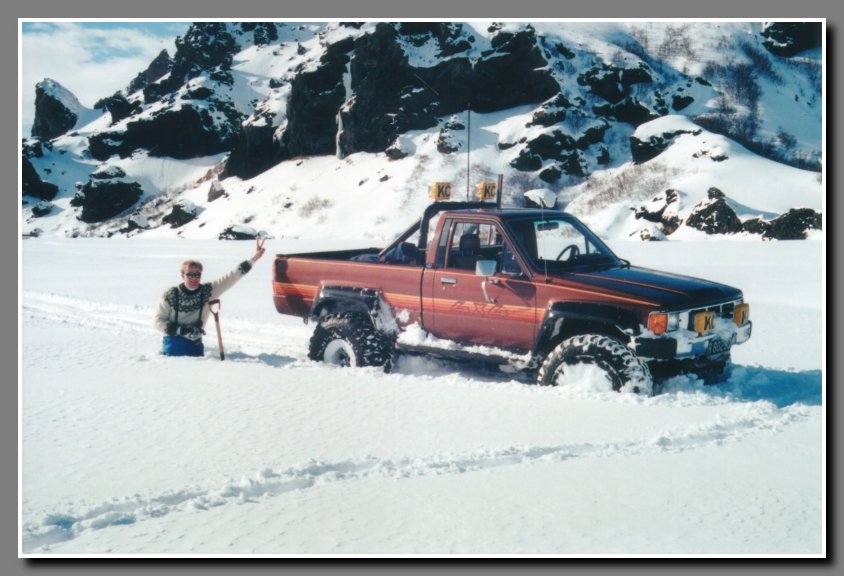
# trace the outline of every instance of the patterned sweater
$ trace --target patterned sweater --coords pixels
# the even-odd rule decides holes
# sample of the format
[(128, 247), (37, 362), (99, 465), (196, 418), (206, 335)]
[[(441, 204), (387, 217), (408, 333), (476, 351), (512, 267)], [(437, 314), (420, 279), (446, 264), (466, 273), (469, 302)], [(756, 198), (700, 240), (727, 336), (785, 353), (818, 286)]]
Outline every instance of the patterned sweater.
[(202, 329), (210, 313), (208, 302), (217, 298), (233, 286), (248, 273), (252, 266), (252, 262), (248, 260), (243, 262), (234, 270), (214, 281), (201, 284), (194, 290), (190, 290), (182, 283), (165, 291), (160, 300), (154, 320), (154, 326), (165, 335), (168, 322), (176, 322), (180, 325), (197, 325)]

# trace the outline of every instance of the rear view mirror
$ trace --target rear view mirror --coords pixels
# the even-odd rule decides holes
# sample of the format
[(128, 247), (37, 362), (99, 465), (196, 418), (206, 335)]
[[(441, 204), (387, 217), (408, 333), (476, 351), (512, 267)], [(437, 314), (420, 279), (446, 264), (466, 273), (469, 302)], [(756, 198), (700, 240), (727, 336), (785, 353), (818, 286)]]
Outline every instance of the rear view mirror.
[(488, 277), (494, 276), (496, 272), (497, 264), (496, 260), (478, 260), (476, 263), (476, 268), (475, 272), (477, 276)]

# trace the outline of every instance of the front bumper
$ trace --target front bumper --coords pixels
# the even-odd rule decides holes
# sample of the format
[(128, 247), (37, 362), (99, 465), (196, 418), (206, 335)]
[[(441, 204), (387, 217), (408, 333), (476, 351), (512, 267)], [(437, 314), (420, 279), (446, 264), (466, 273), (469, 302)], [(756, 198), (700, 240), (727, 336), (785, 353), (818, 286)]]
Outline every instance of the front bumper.
[(700, 336), (695, 332), (687, 330), (677, 330), (660, 336), (644, 335), (633, 339), (632, 348), (641, 359), (648, 360), (666, 361), (671, 360), (707, 360), (716, 361), (728, 355), (732, 346), (746, 342), (751, 337), (752, 327), (752, 322), (748, 321), (740, 327), (730, 321), (719, 319), (714, 331)]

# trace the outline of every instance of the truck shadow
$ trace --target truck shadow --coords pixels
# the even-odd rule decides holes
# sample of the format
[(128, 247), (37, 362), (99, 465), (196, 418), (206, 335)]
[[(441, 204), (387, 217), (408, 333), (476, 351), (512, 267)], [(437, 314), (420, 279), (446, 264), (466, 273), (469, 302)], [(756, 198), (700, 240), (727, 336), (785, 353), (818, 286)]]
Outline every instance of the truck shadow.
[(778, 370), (769, 368), (733, 365), (725, 382), (712, 385), (704, 385), (701, 380), (695, 377), (684, 376), (673, 378), (655, 385), (655, 394), (661, 394), (677, 392), (700, 392), (714, 396), (728, 397), (741, 401), (768, 401), (780, 408), (799, 403), (812, 406), (821, 406), (823, 398), (822, 370), (794, 371)]
[(256, 355), (239, 352), (226, 353), (226, 360), (236, 361), (253, 362), (257, 361), (271, 367), (283, 367), (294, 363), (298, 360), (293, 357), (276, 354), (261, 353)]
[[(654, 395), (678, 393), (697, 393), (726, 398), (741, 402), (769, 401), (780, 409), (797, 403), (812, 406), (821, 406), (823, 399), (823, 370), (791, 371), (749, 366), (731, 365), (725, 381), (718, 384), (707, 385), (697, 376), (685, 375), (654, 383)], [(528, 385), (535, 384), (534, 375), (522, 372), (503, 372), (493, 365), (480, 362), (461, 362), (438, 358), (401, 357), (393, 371), (404, 374), (425, 374), (431, 376), (459, 373), (475, 380), (486, 382), (518, 382)]]

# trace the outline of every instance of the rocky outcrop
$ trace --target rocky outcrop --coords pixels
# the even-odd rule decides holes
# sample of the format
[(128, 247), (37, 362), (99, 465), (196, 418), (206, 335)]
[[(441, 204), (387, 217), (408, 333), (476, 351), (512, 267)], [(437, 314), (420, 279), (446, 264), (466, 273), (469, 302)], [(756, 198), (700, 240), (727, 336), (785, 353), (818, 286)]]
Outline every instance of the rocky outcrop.
[(166, 49), (161, 51), (155, 59), (150, 64), (147, 69), (137, 75), (126, 88), (126, 94), (131, 94), (146, 87), (160, 79), (169, 72), (172, 65), (172, 62)]
[(251, 240), (257, 238), (259, 234), (255, 229), (245, 225), (236, 224), (228, 227), (219, 234), (218, 239), (223, 240)]
[(83, 197), (80, 219), (87, 223), (95, 223), (104, 221), (114, 217), (134, 205), (141, 197), (143, 192), (141, 186), (136, 182), (131, 182), (108, 180), (91, 180), (82, 187), (81, 193)]
[[(524, 104), (538, 104), (555, 96), (560, 88), (547, 69), (547, 62), (536, 48), (536, 37), (531, 29), (514, 34), (499, 32), (491, 39), (492, 48), (474, 63), (465, 57), (454, 56), (427, 68), (416, 68), (410, 65), (399, 43), (402, 32), (413, 31), (415, 36), (429, 34), (432, 38), (456, 38), (453, 30), (444, 30), (432, 25), (409, 27), (380, 23), (373, 33), (358, 38), (354, 45), (354, 57), (351, 64), (353, 100), (346, 103), (340, 111), (343, 129), (338, 139), (341, 156), (360, 151), (381, 152), (391, 145), (398, 135), (409, 130), (430, 128), (436, 125), (436, 118), (469, 109), (482, 113), (501, 110)], [(489, 78), (507, 78), (507, 82), (490, 84)], [(462, 44), (453, 48), (455, 55), (463, 50)]]
[(823, 22), (770, 22), (765, 25), (761, 33), (764, 38), (763, 44), (768, 51), (779, 56), (789, 57), (808, 49), (821, 47), (822, 43)]
[(654, 82), (651, 74), (645, 63), (640, 63), (637, 68), (627, 69), (619, 68), (606, 63), (602, 63), (578, 75), (577, 82), (582, 86), (588, 86), (593, 94), (602, 98), (612, 104), (617, 104), (630, 95), (631, 87), (635, 84)]
[(559, 130), (554, 131), (540, 135), (527, 143), (516, 158), (511, 162), (511, 166), (521, 171), (533, 171), (541, 169), (547, 160), (555, 161), (552, 165), (545, 168), (540, 176), (545, 182), (552, 182), (557, 180), (564, 174), (579, 176), (585, 176), (585, 161), (581, 156), (575, 139)]
[(182, 226), (195, 219), (199, 212), (199, 208), (191, 202), (186, 200), (182, 200), (173, 204), (170, 212), (162, 218), (162, 223), (168, 224), (173, 228), (177, 228)]
[(457, 117), (452, 117), (444, 124), (440, 131), (437, 142), (437, 150), (443, 154), (450, 154), (459, 151), (465, 142), (466, 134), (457, 135), (453, 133), (456, 131), (463, 131), (467, 129)]
[(50, 182), (44, 182), (40, 177), (28, 158), (24, 155), (21, 160), (22, 164), (22, 194), (45, 200), (52, 200), (58, 194), (58, 187)]
[(102, 132), (92, 135), (89, 139), (89, 151), (95, 159), (103, 161), (115, 154), (124, 159), (138, 149), (146, 149), (151, 156), (164, 156), (182, 159), (202, 157), (230, 150), (233, 144), (240, 117), (233, 111), (223, 105), (222, 116), (228, 121), (220, 121), (220, 115), (214, 113), (217, 108), (184, 104), (178, 109), (167, 108), (148, 118), (131, 121), (127, 124), (125, 131), (117, 132)]
[(648, 231), (648, 239), (660, 239), (675, 232), (684, 220), (679, 216), (680, 198), (678, 190), (668, 189), (663, 193), (656, 196), (647, 204), (633, 209), (636, 218), (645, 220), (659, 225), (657, 233), (649, 228), (642, 229)]
[(74, 127), (79, 117), (79, 111), (82, 107), (74, 96), (57, 82), (49, 79), (36, 83), (35, 115), (31, 131), (31, 136), (49, 140), (65, 134)]
[(708, 200), (702, 202), (694, 207), (685, 222), (687, 226), (700, 230), (708, 234), (732, 234), (742, 231), (742, 224), (735, 212), (727, 203), (724, 193), (717, 188), (713, 187), (708, 190)]
[(32, 216), (37, 218), (45, 216), (51, 212), (54, 206), (51, 202), (45, 200), (41, 200), (32, 208), (31, 212)]
[(791, 210), (770, 221), (766, 221), (759, 218), (750, 219), (743, 223), (743, 231), (755, 234), (760, 234), (763, 238), (781, 240), (797, 240), (806, 239), (808, 230), (822, 230), (822, 215), (814, 210), (806, 208), (791, 209)]
[(121, 92), (117, 92), (108, 98), (103, 98), (94, 104), (95, 109), (103, 109), (110, 113), (111, 117), (111, 124), (113, 125), (128, 117), (141, 111), (142, 108), (139, 102), (130, 102)]
[(633, 161), (637, 163), (643, 163), (653, 159), (669, 147), (674, 138), (682, 134), (700, 134), (701, 130), (697, 129), (695, 130), (678, 130), (650, 136), (645, 140), (639, 138), (634, 135), (630, 137), (630, 148)]

